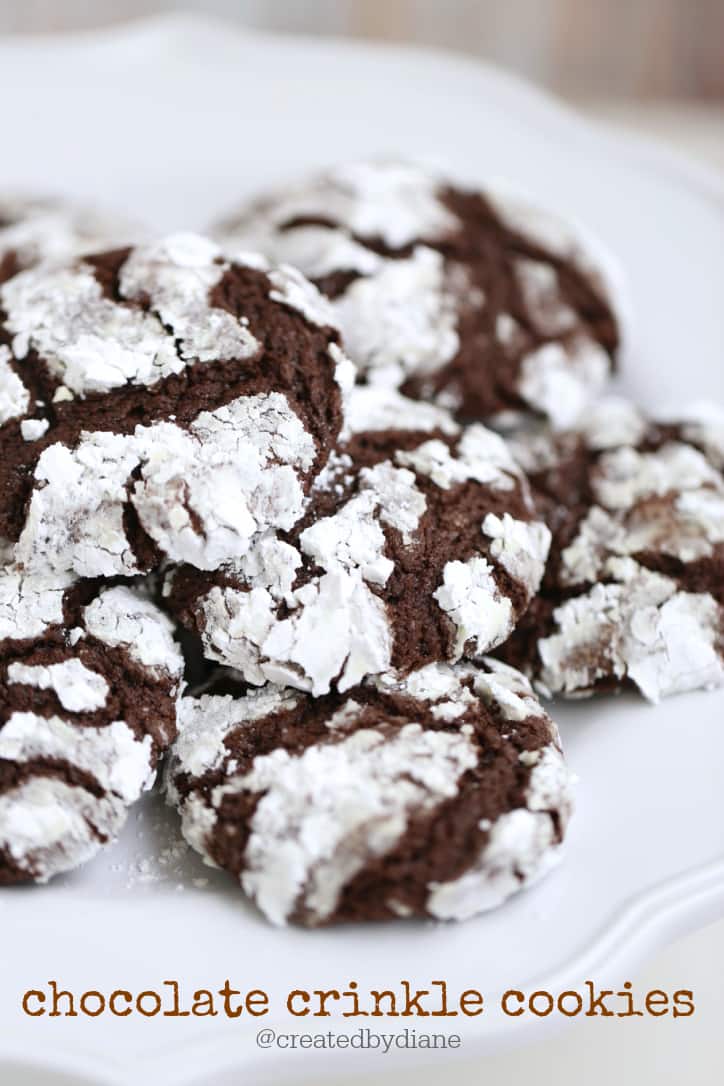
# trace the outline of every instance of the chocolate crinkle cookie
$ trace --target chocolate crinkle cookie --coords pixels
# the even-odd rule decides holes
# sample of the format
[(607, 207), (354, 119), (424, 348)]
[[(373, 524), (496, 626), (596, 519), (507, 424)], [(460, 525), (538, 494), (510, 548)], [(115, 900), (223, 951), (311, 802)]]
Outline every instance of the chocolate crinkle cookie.
[(352, 367), (343, 354), (328, 302), (296, 270), (270, 268), (262, 258), (227, 259), (215, 243), (195, 235), (175, 235), (155, 242), (22, 272), (0, 286), (0, 533), (14, 543), (14, 559), (29, 572), (72, 571), (83, 577), (133, 575), (158, 567), (165, 557), (210, 569), (245, 553), (253, 536), (267, 528), (291, 528), (303, 511), (305, 497), (337, 439), (343, 420), (342, 391), (352, 379)]
[(45, 262), (51, 263), (66, 260), (80, 253), (113, 247), (127, 239), (139, 237), (141, 232), (138, 226), (91, 208), (51, 198), (29, 197), (0, 193), (0, 284), (19, 272)]
[(465, 418), (505, 424), (521, 414), (539, 413), (560, 427), (571, 425), (586, 404), (600, 392), (613, 368), (619, 344), (621, 312), (618, 270), (602, 247), (578, 228), (511, 195), (492, 190), (468, 190), (421, 166), (387, 162), (347, 164), (244, 206), (215, 229), (231, 248), (252, 247), (300, 268), (329, 296), (349, 351), (363, 381), (400, 387), (409, 396), (439, 402)]
[[(251, 692), (209, 693), (179, 702), (179, 734), (167, 767), (167, 796), (180, 811), (185, 839), (211, 863), (229, 871), (272, 924), (292, 922), (313, 926), (334, 922), (418, 916), (461, 920), (495, 906), (545, 873), (557, 859), (571, 809), (571, 777), (562, 757), (556, 726), (536, 700), (526, 679), (510, 667), (489, 658), (477, 664), (430, 665), (401, 679), (390, 676), (321, 699), (272, 685)], [(220, 688), (234, 689), (225, 677)]]
[(152, 784), (159, 756), (176, 736), (176, 706), (184, 663), (173, 637), (172, 626), (140, 589), (75, 581), (68, 574), (29, 575), (7, 566), (0, 575), (0, 885), (31, 880), (43, 882), (88, 860), (123, 827), (129, 807)]
[(534, 678), (542, 691), (575, 696), (633, 686), (654, 702), (669, 694), (719, 685), (724, 679), (724, 411), (711, 407), (692, 410), (675, 423), (652, 422), (627, 401), (610, 399), (591, 410), (578, 430), (556, 435), (549, 432), (520, 434), (511, 447), (526, 468), (554, 538), (542, 591), (510, 640), (499, 650), (504, 659)]
[(540, 584), (551, 535), (534, 510), (527, 481), (500, 437), (480, 424), (461, 427), (440, 407), (408, 400), (395, 391), (369, 386), (354, 389), (349, 399), (346, 437), (312, 490), (305, 516), (291, 532), (262, 533), (242, 558), (210, 574), (186, 565), (170, 570), (164, 590), (166, 607), (188, 628), (200, 635), (205, 656), (238, 669), (248, 683), (259, 685), (269, 681), (323, 695), (331, 689), (348, 690), (367, 676), (395, 669), (404, 673), (428, 663), (478, 657), (507, 638)]

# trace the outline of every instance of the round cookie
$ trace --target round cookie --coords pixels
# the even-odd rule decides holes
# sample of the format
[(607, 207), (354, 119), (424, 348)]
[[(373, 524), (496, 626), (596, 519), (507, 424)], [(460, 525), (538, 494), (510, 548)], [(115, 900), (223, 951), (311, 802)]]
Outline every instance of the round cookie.
[(0, 885), (31, 880), (43, 882), (88, 860), (123, 827), (129, 807), (152, 784), (160, 755), (176, 735), (175, 706), (182, 682), (183, 661), (168, 619), (138, 590), (125, 586), (103, 587), (59, 574), (31, 577), (7, 567), (0, 575)]
[(110, 248), (138, 234), (138, 228), (88, 208), (50, 198), (37, 198), (0, 194), (0, 284), (19, 272), (44, 262), (64, 261), (82, 252), (98, 251), (102, 248)]
[(422, 166), (387, 162), (347, 164), (247, 205), (215, 229), (232, 249), (250, 247), (298, 267), (329, 296), (351, 357), (366, 382), (398, 386), (409, 396), (435, 401), (470, 419), (508, 423), (522, 412), (543, 414), (559, 427), (571, 425), (587, 402), (600, 392), (614, 366), (620, 335), (618, 272), (599, 244), (568, 223), (507, 193), (466, 189)]
[(669, 694), (721, 684), (724, 678), (724, 412), (711, 408), (694, 411), (676, 423), (653, 422), (628, 402), (610, 398), (589, 412), (579, 430), (556, 435), (549, 432), (520, 434), (511, 447), (527, 470), (554, 539), (542, 591), (510, 640), (499, 650), (503, 658), (531, 675), (542, 690), (571, 697), (634, 686), (653, 702)]
[(306, 514), (291, 532), (261, 534), (244, 557), (209, 574), (186, 565), (170, 571), (164, 590), (166, 605), (185, 627), (200, 635), (205, 657), (236, 668), (250, 684), (260, 685), (269, 681), (323, 695), (333, 688), (345, 691), (367, 676), (395, 669), (404, 673), (430, 662), (480, 656), (507, 638), (541, 582), (550, 534), (535, 512), (526, 480), (500, 437), (479, 424), (461, 427), (439, 407), (404, 399), (398, 392), (370, 386), (355, 388), (349, 398), (346, 438), (313, 488)]
[(15, 543), (15, 560), (29, 571), (70, 570), (84, 577), (138, 574), (156, 568), (164, 557), (210, 569), (245, 552), (255, 534), (269, 527), (290, 528), (303, 511), (305, 495), (337, 440), (343, 418), (342, 391), (352, 379), (352, 367), (343, 354), (327, 302), (293, 269), (271, 269), (260, 257), (230, 262), (213, 242), (195, 235), (176, 235), (152, 243), (24, 272), (0, 286), (0, 533)]
[[(211, 863), (229, 871), (272, 924), (292, 922), (308, 925), (414, 916), (461, 920), (497, 905), (544, 874), (558, 858), (571, 808), (571, 777), (562, 757), (557, 730), (520, 673), (489, 658), (478, 665), (430, 665), (401, 680), (391, 676), (321, 700), (276, 687), (182, 699), (179, 705), (179, 737), (172, 750), (166, 774), (168, 801), (179, 808), (185, 839)], [(219, 687), (234, 689), (225, 678)]]

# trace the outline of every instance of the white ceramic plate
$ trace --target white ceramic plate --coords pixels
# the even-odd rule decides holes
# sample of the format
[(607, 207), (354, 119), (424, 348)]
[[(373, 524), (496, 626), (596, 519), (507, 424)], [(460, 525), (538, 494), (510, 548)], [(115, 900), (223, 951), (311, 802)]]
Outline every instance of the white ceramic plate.
[[(53, 979), (74, 991), (158, 988), (164, 979), (178, 979), (186, 991), (224, 984), (267, 990), (276, 1006), (287, 989), (338, 987), (355, 978), (361, 990), (446, 979), (453, 990), (480, 988), (491, 1009), (461, 1025), (465, 1053), (528, 1036), (538, 1023), (505, 1018), (493, 1011), (494, 995), (509, 987), (566, 989), (590, 977), (612, 987), (658, 943), (724, 911), (724, 694), (682, 696), (653, 709), (633, 697), (564, 706), (557, 711), (570, 761), (580, 776), (578, 807), (564, 864), (540, 886), (496, 912), (456, 927), (401, 923), (312, 933), (273, 930), (248, 908), (224, 879), (173, 852), (174, 823), (151, 798), (119, 843), (78, 874), (43, 888), (6, 891), (0, 896), (0, 1069), (7, 1081), (22, 1082), (20, 1065), (64, 1069), (74, 1081), (203, 1083), (275, 1078), (338, 1075), (340, 1064), (362, 1066), (361, 1054), (258, 1052), (253, 1038), (259, 1024), (300, 1029), (309, 1025), (275, 1013), (266, 1020), (210, 1018), (29, 1018), (20, 1011), (21, 993)], [(596, 129), (512, 77), (461, 59), (429, 52), (244, 34), (230, 26), (172, 17), (89, 36), (0, 42), (0, 79), (4, 92), (0, 186), (55, 190), (108, 203), (165, 228), (198, 227), (247, 193), (295, 173), (352, 156), (389, 152), (435, 159), (464, 179), (503, 178), (590, 225), (616, 253), (630, 280), (635, 318), (621, 386), (654, 405), (707, 396), (724, 402), (724, 192), (715, 180), (658, 150)], [(333, 1029), (369, 1023), (324, 1018), (317, 1025)], [(402, 1022), (422, 1029), (426, 1020)]]

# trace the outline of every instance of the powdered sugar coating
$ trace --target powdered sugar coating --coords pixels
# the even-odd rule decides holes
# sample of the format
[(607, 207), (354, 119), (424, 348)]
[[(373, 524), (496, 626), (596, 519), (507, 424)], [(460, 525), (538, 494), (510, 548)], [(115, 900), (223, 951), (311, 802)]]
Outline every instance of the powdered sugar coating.
[[(456, 793), (458, 778), (476, 762), (474, 747), (466, 735), (423, 731), (419, 724), (410, 723), (390, 739), (370, 730), (361, 730), (335, 744), (309, 748), (296, 758), (281, 750), (255, 760), (251, 772), (223, 787), (214, 797), (217, 802), (231, 792), (247, 790), (263, 794), (251, 822), (241, 886), (273, 924), (283, 924), (303, 892), (306, 905), (317, 923), (327, 918), (334, 909), (342, 887), (373, 858), (388, 851), (403, 832), (412, 811), (424, 813)], [(365, 834), (359, 852), (345, 843)]]
[(90, 268), (82, 264), (77, 267), (62, 267), (55, 271), (29, 272), (16, 277), (3, 287), (1, 295), (8, 330), (13, 336), (13, 354), (22, 361), (32, 349), (45, 359), (52, 375), (60, 380), (75, 395), (106, 391), (130, 383), (149, 386), (169, 374), (180, 372), (185, 364), (177, 354), (173, 343), (155, 315), (140, 310), (124, 308), (104, 296), (101, 285)]
[[(86, 710), (90, 711), (100, 708), (106, 704), (109, 688), (107, 681), (100, 675), (86, 667), (82, 662), (76, 659), (70, 659), (49, 666), (37, 665), (27, 665), (17, 662), (10, 664), (7, 671), (7, 681), (36, 687), (42, 690), (50, 689), (54, 691), (63, 708), (75, 712)], [(1, 736), (6, 739), (7, 725)]]
[(291, 528), (302, 514), (304, 499), (301, 477), (312, 468), (316, 453), (314, 442), (283, 395), (273, 393), (239, 399), (212, 412), (201, 412), (186, 434), (164, 423), (164, 434), (144, 450), (144, 467), (131, 499), (145, 528), (169, 557), (178, 561), (188, 561), (200, 568), (213, 569), (245, 552), (253, 536), (269, 527)]
[(4, 345), (0, 345), (0, 425), (11, 419), (21, 417), (28, 409), (30, 402), (30, 397), (27, 389), (10, 364), (12, 356), (10, 350)]
[(194, 362), (253, 357), (260, 346), (248, 329), (226, 312), (209, 304), (210, 290), (220, 282), (226, 267), (218, 247), (206, 238), (190, 235), (175, 235), (133, 249), (121, 270), (119, 281), (121, 299), (132, 302), (143, 298), (144, 308), (129, 308), (107, 297), (91, 266), (82, 262), (15, 276), (0, 292), (15, 356), (22, 361), (31, 349), (42, 356), (50, 372), (74, 394), (82, 396), (132, 384), (150, 386)]
[[(368, 673), (383, 670), (390, 664), (391, 637), (384, 605), (375, 595), (371, 586), (385, 584), (392, 571), (392, 563), (382, 555), (385, 539), (378, 517), (381, 506), (371, 490), (348, 503), (336, 516), (319, 521), (303, 534), (294, 565), (300, 565), (305, 554), (324, 572), (299, 589), (282, 592), (286, 582), (278, 579), (266, 587), (253, 588), (251, 592), (214, 587), (202, 602), (205, 653), (240, 670), (250, 682), (285, 682), (318, 695), (326, 692), (335, 677), (341, 690), (351, 687)], [(277, 613), (282, 602), (291, 614), (280, 620)]]
[[(541, 248), (572, 264), (592, 277), (603, 294), (611, 300), (614, 309), (626, 326), (630, 320), (630, 299), (623, 269), (616, 257), (599, 238), (580, 222), (567, 216), (565, 219), (551, 210), (534, 203), (528, 193), (517, 191), (510, 185), (496, 185), (489, 193), (489, 199), (506, 225), (519, 234), (530, 238)], [(543, 300), (551, 301), (551, 293), (549, 285)]]
[(522, 364), (518, 388), (523, 399), (547, 417), (555, 428), (562, 429), (574, 425), (588, 404), (603, 392), (610, 376), (611, 364), (609, 355), (596, 343), (581, 337), (563, 345), (559, 343), (548, 343), (527, 355)]
[(250, 691), (242, 698), (204, 696), (196, 698), (188, 697), (181, 700), (179, 707), (179, 734), (174, 744), (166, 777), (167, 792), (170, 802), (178, 802), (180, 798), (175, 786), (174, 771), (186, 772), (196, 777), (220, 767), (226, 758), (225, 738), (237, 728), (250, 721), (257, 721), (283, 709), (293, 707), (302, 696), (297, 692), (269, 685), (256, 690)]
[(121, 648), (139, 665), (156, 673), (164, 673), (177, 680), (183, 669), (183, 657), (173, 636), (174, 624), (149, 600), (130, 589), (122, 586), (103, 590), (83, 611), (84, 626), (89, 635), (114, 648)]
[(23, 419), (20, 424), (20, 429), (23, 439), (27, 441), (35, 441), (43, 437), (49, 428), (49, 421), (46, 419)]
[[(395, 434), (408, 428), (413, 438), (416, 405), (393, 390), (359, 388), (350, 396), (350, 420), (382, 426), (357, 434), (348, 428), (349, 442), (314, 487), (306, 527), (283, 541), (269, 533), (259, 536), (245, 555), (208, 580), (185, 573), (172, 575), (167, 591), (173, 609), (200, 634), (206, 656), (239, 670), (251, 684), (273, 681), (321, 695), (334, 687), (344, 692), (367, 676), (387, 671), (394, 663), (395, 645), (409, 636), (401, 610), (419, 579), (406, 572), (420, 563), (421, 575), (431, 580), (423, 606), (432, 610), (431, 622), (440, 627), (440, 659), (487, 652), (510, 634), (521, 608), (510, 599), (510, 577), (528, 600), (541, 581), (549, 539), (548, 529), (534, 518), (523, 476), (501, 439), (478, 424), (462, 430), (448, 417), (446, 426), (430, 429), (441, 409), (422, 410), (422, 442), (415, 447), (395, 450)], [(449, 560), (444, 544), (437, 553), (438, 535), (449, 522), (452, 544), (465, 558)], [(393, 429), (386, 447), (386, 424), (396, 409), (403, 424)], [(364, 461), (366, 441), (381, 443), (381, 452)], [(191, 603), (175, 604), (184, 595), (190, 576), (194, 586)], [(489, 509), (503, 506), (503, 516), (487, 514)], [(399, 578), (413, 576), (409, 586)], [(424, 440), (425, 433), (443, 435)]]
[(28, 569), (72, 569), (86, 577), (141, 573), (127, 531), (125, 510), (129, 499), (146, 531), (170, 558), (211, 569), (244, 553), (254, 535), (272, 525), (289, 529), (300, 516), (305, 502), (299, 475), (310, 469), (315, 456), (314, 442), (283, 396), (275, 393), (241, 398), (212, 412), (201, 412), (188, 431), (168, 422), (137, 428), (131, 436), (100, 432), (84, 434), (74, 450), (56, 443), (42, 452), (34, 476), (42, 486), (35, 488), (15, 555)]
[[(573, 424), (583, 407), (600, 393), (611, 371), (611, 348), (617, 336), (595, 325), (599, 312), (614, 322), (611, 312), (625, 309), (618, 267), (601, 245), (579, 228), (513, 194), (499, 190), (467, 191), (425, 166), (381, 161), (346, 164), (249, 204), (217, 227), (217, 233), (232, 250), (259, 249), (276, 261), (293, 263), (329, 293), (351, 356), (367, 381), (393, 387), (411, 380), (417, 394), (474, 417), (469, 380), (457, 364), (472, 342), (484, 380), (493, 348), (511, 375), (510, 387), (502, 393), (507, 376), (488, 399), (491, 411), (480, 410), (477, 417), (500, 416), (524, 402), (529, 409), (548, 416), (559, 429)], [(499, 301), (488, 277), (496, 246), (504, 253), (497, 265), (502, 283), (508, 268), (521, 302), (498, 311)], [(567, 289), (561, 267), (573, 271), (597, 302), (587, 308)], [(517, 318), (524, 310), (526, 329)], [(477, 261), (489, 266), (481, 274)], [(475, 249), (478, 237), (488, 239)]]
[[(17, 541), (16, 560), (29, 570), (70, 570), (82, 576), (135, 575), (158, 561), (139, 537), (139, 524), (161, 555), (211, 570), (244, 554), (253, 536), (269, 527), (289, 529), (302, 514), (306, 492), (325, 462), (341, 421), (341, 402), (353, 379), (352, 366), (339, 346), (328, 302), (294, 268), (271, 268), (260, 256), (231, 263), (216, 243), (194, 234), (177, 234), (124, 251), (24, 272), (0, 287), (0, 306), (11, 349), (0, 348), (0, 423), (33, 412), (19, 423), (22, 438), (39, 449), (18, 450), (12, 428), (0, 433), (9, 461), (6, 505), (0, 512)], [(50, 384), (55, 413), (40, 399), (32, 407), (21, 379), (26, 367)], [(11, 506), (17, 478), (28, 475), (34, 482), (27, 505)], [(85, 425), (86, 413), (97, 425)]]
[(496, 489), (512, 490), (516, 479), (521, 478), (520, 469), (500, 436), (478, 424), (473, 424), (465, 428), (456, 449), (457, 456), (453, 457), (448, 446), (439, 440), (427, 441), (412, 452), (398, 452), (395, 457), (397, 462), (431, 478), (434, 483), (444, 489), (448, 489), (455, 484), (470, 480), (491, 486)]
[(592, 450), (599, 451), (625, 445), (635, 446), (640, 444), (645, 436), (648, 424), (646, 418), (638, 406), (630, 401), (620, 397), (608, 396), (600, 401), (596, 406), (583, 415), (579, 422), (579, 428), (584, 435), (586, 446)]
[[(270, 922), (278, 925), (293, 920), (313, 926), (349, 916), (392, 917), (417, 914), (459, 920), (493, 906), (545, 872), (557, 858), (571, 806), (571, 778), (560, 753), (557, 731), (521, 675), (493, 661), (474, 665), (432, 665), (403, 677), (387, 676), (352, 692), (347, 698), (310, 703), (307, 695), (289, 695), (272, 687), (240, 697), (211, 695), (181, 701), (180, 735), (172, 751), (167, 772), (167, 795), (180, 810), (184, 836), (210, 863), (227, 867)], [(469, 847), (454, 862), (466, 872), (453, 879), (437, 879), (447, 861), (432, 846), (437, 818), (455, 819), (471, 802), (467, 775), (481, 764), (501, 764), (519, 740), (526, 744), (512, 771), (523, 783), (523, 805), (507, 801), (473, 831)], [(418, 856), (419, 872), (406, 856), (408, 834), (417, 842), (415, 827), (425, 827), (430, 856)], [(387, 875), (387, 858), (397, 856), (408, 881), (396, 879), (394, 859)], [(487, 748), (494, 734), (500, 747), (494, 756)], [(366, 905), (355, 900), (358, 881)], [(297, 719), (304, 739), (294, 740)], [(305, 710), (314, 716), (304, 731)], [(244, 846), (237, 852), (236, 834)]]
[(588, 593), (572, 597), (554, 611), (555, 633), (541, 639), (538, 647), (542, 665), (539, 679), (548, 689), (565, 694), (578, 694), (590, 691), (602, 680), (631, 680), (652, 703), (671, 694), (721, 685), (724, 680), (724, 661), (721, 650), (722, 609), (710, 594), (678, 591), (675, 580), (643, 569), (630, 559), (609, 559), (601, 572), (613, 580), (595, 585)]
[[(252, 357), (260, 345), (246, 326), (235, 319), (231, 313), (209, 303), (211, 289), (219, 283), (227, 266), (217, 246), (208, 239), (192, 234), (178, 234), (135, 249), (124, 264), (119, 281), (121, 296), (130, 299), (146, 299), (164, 328), (173, 327), (175, 335), (175, 354), (180, 356), (172, 367), (172, 373), (182, 363), (196, 360), (201, 362)], [(153, 379), (165, 375), (161, 372), (153, 371)]]
[(34, 472), (35, 484), (25, 518), (23, 529), (15, 549), (16, 561), (34, 574), (49, 569), (61, 572), (72, 570), (82, 577), (132, 575), (139, 572), (137, 560), (127, 535), (124, 511), (128, 498), (127, 485), (139, 463), (132, 438), (111, 433), (91, 433), (83, 436), (74, 450), (57, 442), (42, 451)]
[(140, 743), (124, 721), (115, 721), (101, 728), (89, 727), (80, 729), (56, 716), (46, 718), (30, 713), (14, 713), (0, 731), (0, 758), (17, 763), (30, 763), (39, 758), (55, 759), (66, 762), (81, 771), (91, 774), (101, 788), (116, 795), (126, 804), (132, 804), (153, 782), (151, 763), (151, 737), (147, 734)]
[(406, 397), (392, 389), (388, 389), (381, 393), (375, 386), (359, 386), (349, 398), (346, 416), (348, 436), (355, 433), (401, 429), (411, 429), (423, 432), (439, 430), (450, 437), (460, 433), (460, 428), (447, 410), (436, 405), (422, 402), (413, 403)]
[(8, 792), (0, 793), (0, 853), (5, 855), (7, 863), (41, 884), (55, 875), (82, 865), (96, 854), (102, 841), (111, 841), (122, 828), (127, 812), (126, 804), (112, 794), (99, 799), (84, 789), (55, 778), (33, 777)]
[(356, 279), (334, 304), (336, 317), (344, 331), (345, 343), (359, 369), (378, 384), (393, 387), (399, 387), (410, 374), (429, 374), (454, 358), (460, 346), (457, 330), (457, 313), (453, 295), (446, 287), (445, 264), (439, 253), (419, 246), (409, 258), (381, 263), (375, 274)]
[[(454, 218), (441, 204), (437, 196), (438, 180), (432, 173), (411, 164), (388, 162), (357, 162), (344, 164), (327, 173), (259, 202), (258, 215), (249, 222), (249, 228), (260, 230), (252, 248), (264, 250), (259, 243), (261, 232), (295, 220), (323, 216), (325, 220), (336, 223), (353, 237), (377, 237), (390, 247), (399, 248), (415, 242), (421, 237), (432, 238), (443, 237), (454, 225)], [(243, 209), (240, 215), (222, 226), (225, 237), (234, 238), (245, 219)]]
[(0, 641), (13, 638), (37, 638), (43, 636), (49, 627), (63, 623), (63, 601), (65, 593), (74, 581), (70, 574), (48, 574), (38, 577), (29, 577), (20, 569), (5, 566), (0, 576)]
[(498, 907), (515, 892), (536, 882), (545, 875), (560, 861), (560, 850), (555, 841), (555, 832), (548, 815), (524, 809), (519, 809), (500, 816), (488, 831), (489, 840), (473, 867), (456, 880), (431, 883), (428, 907), (431, 915), (440, 920), (465, 920), (483, 911)]
[(525, 585), (535, 585), (540, 582), (542, 571), (545, 565), (550, 545), (550, 533), (546, 526), (538, 521), (524, 521), (515, 519), (507, 512), (500, 516), (491, 513), (487, 514), (482, 524), (483, 534), (491, 539), (490, 554), (515, 580)]
[(0, 596), (14, 607), (14, 628), (3, 628), (0, 643), (0, 760), (12, 768), (0, 789), (0, 884), (31, 879), (42, 882), (87, 860), (121, 829), (129, 806), (153, 783), (158, 756), (175, 735), (175, 703), (181, 687), (184, 660), (172, 636), (172, 625), (144, 595), (127, 587), (100, 589), (89, 603), (81, 605), (82, 588), (69, 580), (38, 579), (11, 569), (0, 574)]
[[(545, 690), (566, 695), (579, 695), (632, 683), (651, 701), (679, 692), (719, 685), (724, 681), (724, 607), (720, 590), (724, 565), (724, 480), (717, 452), (716, 413), (688, 410), (681, 421), (650, 421), (634, 405), (620, 400), (604, 401), (583, 418), (580, 430), (570, 434), (519, 436), (514, 446), (524, 467), (538, 459), (539, 475), (532, 475), (559, 526), (562, 544), (554, 540), (554, 561), (538, 612), (544, 617), (537, 635), (536, 658), (527, 665)], [(520, 662), (515, 638), (503, 651), (509, 660)], [(555, 503), (562, 501), (570, 511), (563, 516)]]
[(97, 251), (103, 248), (110, 249), (140, 237), (142, 232), (138, 225), (127, 222), (120, 217), (57, 199), (4, 194), (0, 198), (0, 279), (41, 263), (58, 263), (83, 252)]
[(297, 310), (311, 323), (322, 327), (335, 325), (334, 313), (328, 302), (296, 268), (287, 263), (277, 268), (269, 269), (268, 274), (271, 285), (270, 297), (281, 304)]
[(473, 654), (485, 652), (504, 641), (514, 628), (514, 613), (510, 599), (502, 595), (495, 577), (493, 568), (484, 558), (475, 556), (466, 561), (453, 561), (446, 564), (443, 571), (443, 581), (434, 594), (436, 601), (455, 626), (457, 631), (454, 649), (455, 658), (460, 658), (471, 641)]

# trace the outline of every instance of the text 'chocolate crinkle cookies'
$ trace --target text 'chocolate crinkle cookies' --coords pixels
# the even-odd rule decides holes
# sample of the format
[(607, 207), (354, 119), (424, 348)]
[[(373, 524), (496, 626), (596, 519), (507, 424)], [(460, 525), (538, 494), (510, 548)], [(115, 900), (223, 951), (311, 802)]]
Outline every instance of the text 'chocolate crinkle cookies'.
[(139, 235), (138, 227), (91, 209), (58, 200), (15, 196), (0, 193), (0, 284), (21, 271), (41, 263), (63, 261), (82, 252), (114, 247), (123, 240)]
[(186, 565), (170, 571), (165, 587), (166, 606), (184, 625), (200, 635), (205, 656), (236, 668), (250, 684), (274, 682), (322, 695), (334, 687), (344, 691), (368, 676), (395, 668), (404, 673), (427, 663), (483, 654), (507, 638), (538, 588), (551, 535), (534, 510), (526, 480), (500, 437), (479, 424), (461, 427), (442, 408), (405, 399), (394, 390), (359, 386), (350, 394), (346, 438), (314, 486), (305, 516), (291, 532), (261, 534), (242, 558), (209, 575)]
[(104, 588), (60, 574), (29, 576), (8, 567), (0, 575), (0, 885), (28, 880), (45, 881), (90, 859), (102, 845), (113, 839), (124, 824), (129, 806), (152, 784), (158, 759), (176, 735), (176, 705), (184, 665), (169, 622), (141, 592), (125, 586)]
[(645, 419), (638, 409), (624, 401), (610, 399), (591, 411), (578, 431), (557, 435), (548, 433), (521, 435), (512, 448), (527, 469), (554, 537), (542, 592), (501, 654), (554, 694), (579, 695), (634, 685), (651, 701), (677, 692), (719, 685), (724, 679), (724, 412), (713, 408), (693, 410), (677, 423), (658, 423)]
[(466, 189), (420, 166), (381, 162), (348, 164), (247, 205), (216, 228), (230, 248), (257, 248), (272, 259), (295, 264), (329, 296), (350, 354), (363, 380), (401, 387), (406, 395), (438, 402), (468, 419), (505, 421), (511, 413), (542, 413), (559, 426), (571, 425), (585, 404), (599, 393), (613, 366), (620, 339), (618, 273), (599, 244), (553, 215), (504, 193)]
[(430, 665), (401, 680), (390, 677), (360, 686), (349, 693), (313, 700), (308, 695), (271, 686), (252, 692), (181, 699), (179, 710), (180, 733), (167, 766), (168, 798), (181, 812), (184, 836), (209, 862), (228, 870), (271, 922), (316, 925), (332, 922), (414, 916), (461, 920), (497, 905), (547, 871), (557, 858), (571, 808), (571, 778), (562, 757), (557, 730), (520, 674), (493, 659), (474, 665)]
[(328, 304), (311, 284), (293, 269), (271, 269), (261, 258), (228, 261), (214, 243), (194, 235), (177, 235), (152, 243), (18, 274), (0, 287), (0, 533), (15, 544), (15, 560), (29, 571), (72, 570), (83, 577), (136, 574), (156, 567), (164, 557), (209, 569), (244, 554), (253, 536), (267, 528), (290, 528), (302, 513), (305, 495), (324, 464), (342, 426), (342, 387), (352, 379), (352, 367), (341, 351)]

